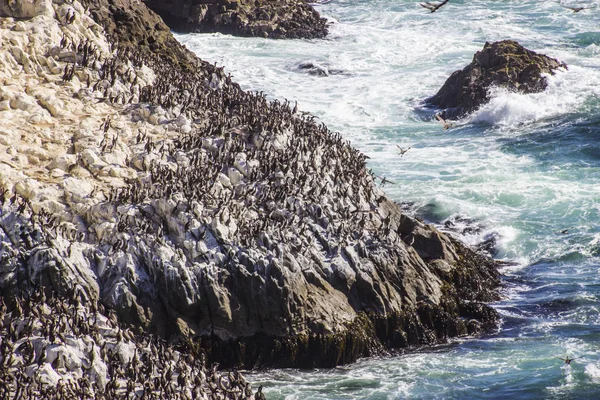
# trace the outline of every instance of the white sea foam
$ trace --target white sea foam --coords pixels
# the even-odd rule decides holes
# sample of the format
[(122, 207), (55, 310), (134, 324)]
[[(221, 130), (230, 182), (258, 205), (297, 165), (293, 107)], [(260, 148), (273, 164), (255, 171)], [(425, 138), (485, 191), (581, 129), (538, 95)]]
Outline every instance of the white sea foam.
[(600, 80), (600, 73), (593, 70), (573, 66), (569, 71), (558, 71), (555, 76), (547, 75), (549, 86), (545, 92), (530, 94), (521, 94), (508, 91), (506, 89), (496, 88), (491, 91), (491, 99), (489, 103), (483, 106), (470, 116), (468, 120), (473, 123), (485, 123), (513, 127), (534, 122), (542, 121), (550, 123), (552, 118), (571, 113), (581, 108), (585, 101), (596, 96), (595, 91)]
[(600, 367), (596, 364), (590, 364), (592, 363), (585, 365), (585, 371), (586, 375), (590, 377), (592, 381), (596, 384), (600, 384)]

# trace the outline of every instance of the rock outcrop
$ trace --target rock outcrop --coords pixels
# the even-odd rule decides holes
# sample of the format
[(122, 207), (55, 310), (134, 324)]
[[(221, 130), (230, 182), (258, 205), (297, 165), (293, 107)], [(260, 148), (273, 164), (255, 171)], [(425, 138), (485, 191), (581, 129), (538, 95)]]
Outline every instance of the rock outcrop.
[[(0, 71), (0, 180), (0, 292), (14, 310), (19, 299), (38, 293), (83, 303), (90, 315), (104, 308), (112, 311), (118, 323), (188, 345), (224, 366), (333, 366), (390, 349), (434, 343), (495, 328), (496, 312), (483, 303), (497, 298), (498, 274), (493, 261), (477, 254), (435, 228), (405, 215), (376, 185), (365, 163), (365, 157), (336, 134), (281, 101), (268, 102), (262, 94), (245, 92), (220, 69), (198, 59), (161, 29), (123, 29), (147, 12), (142, 4), (127, 0), (53, 2), (54, 16), (40, 15), (28, 20), (1, 19)], [(87, 377), (106, 391), (100, 379)]]
[[(92, 399), (138, 398), (161, 399), (254, 398), (252, 387), (239, 373), (221, 373), (206, 363), (201, 348), (190, 341), (180, 341), (176, 346), (143, 330), (124, 327), (113, 310), (107, 310), (100, 299), (104, 290), (98, 278), (97, 262), (93, 248), (89, 246), (78, 215), (89, 205), (90, 191), (112, 179), (118, 184), (129, 174), (115, 142), (109, 159), (97, 155), (89, 145), (95, 142), (99, 124), (106, 116), (119, 110), (109, 101), (99, 103), (91, 94), (123, 87), (122, 83), (97, 81), (94, 90), (89, 79), (100, 74), (109, 81), (110, 47), (102, 28), (89, 17), (79, 2), (38, 2), (0, 1), (3, 16), (0, 20), (0, 81), (0, 182), (3, 188), (0, 195), (0, 398), (47, 399), (85, 398)], [(136, 70), (136, 77), (142, 84), (153, 79), (149, 69)], [(88, 179), (94, 170), (95, 179)]]
[(175, 31), (190, 32), (218, 32), (241, 36), (250, 36), (274, 38), (324, 38), (327, 34), (327, 21), (319, 15), (317, 11), (303, 0), (202, 0), (198, 1), (186, 0), (171, 0), (167, 1), (149, 0), (145, 3), (161, 16)]
[(542, 54), (538, 54), (525, 48), (515, 41), (507, 40), (492, 43), (486, 42), (483, 49), (475, 54), (472, 62), (462, 70), (455, 71), (447, 80), (437, 94), (425, 100), (429, 104), (445, 109), (447, 118), (457, 118), (475, 110), (483, 104), (489, 101), (491, 88), (498, 87), (521, 93), (534, 93), (543, 91), (547, 86), (546, 74), (553, 74), (558, 68), (567, 68), (566, 64)]

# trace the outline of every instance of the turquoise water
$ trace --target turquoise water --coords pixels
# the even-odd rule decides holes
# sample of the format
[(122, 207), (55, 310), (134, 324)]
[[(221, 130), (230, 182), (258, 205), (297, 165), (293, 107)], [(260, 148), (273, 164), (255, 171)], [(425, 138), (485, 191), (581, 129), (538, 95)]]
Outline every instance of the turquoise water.
[[(434, 222), (457, 221), (472, 227), (461, 238), (472, 245), (495, 236), (494, 257), (510, 262), (503, 270), (503, 299), (494, 305), (503, 317), (498, 333), (484, 338), (472, 338), (383, 359), (369, 359), (331, 370), (281, 370), (251, 374), (252, 381), (264, 385), (268, 399), (572, 399), (600, 399), (600, 1), (585, 3), (594, 8), (575, 13), (551, 1), (452, 1), (432, 15), (415, 2), (384, 0), (334, 1), (318, 9), (332, 21), (329, 39), (281, 41), (213, 35), (177, 35), (178, 39), (205, 59), (223, 66), (247, 90), (264, 91), (271, 98), (298, 100), (298, 109), (310, 112), (369, 156), (371, 169), (396, 183), (383, 188), (395, 201), (414, 203), (414, 211)], [(422, 101), (435, 93), (452, 72), (467, 65), (486, 41), (514, 39), (529, 49), (560, 59), (570, 68), (549, 78), (549, 88), (541, 94), (521, 95), (497, 91), (491, 102), (446, 132), (433, 118), (435, 110), (424, 109)], [(330, 76), (315, 76), (297, 68), (307, 61), (320, 66)], [(567, 368), (558, 357), (579, 357)], [(412, 148), (402, 157), (398, 156), (396, 145)], [(564, 0), (565, 5), (582, 5)]]

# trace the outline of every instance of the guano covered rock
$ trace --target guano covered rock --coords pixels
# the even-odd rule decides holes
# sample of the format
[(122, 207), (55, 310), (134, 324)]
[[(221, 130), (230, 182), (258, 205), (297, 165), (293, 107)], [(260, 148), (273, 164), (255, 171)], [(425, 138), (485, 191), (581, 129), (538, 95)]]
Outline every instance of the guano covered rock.
[[(54, 1), (54, 15), (40, 15), (28, 20), (2, 19), (0, 39), (9, 52), (1, 52), (0, 133), (0, 292), (7, 305), (2, 320), (3, 336), (14, 324), (23, 333), (22, 301), (50, 316), (58, 303), (73, 305), (55, 312), (68, 318), (80, 329), (74, 343), (85, 351), (74, 365), (77, 379), (91, 379), (98, 394), (110, 390), (125, 395), (125, 387), (105, 386), (112, 380), (101, 372), (121, 353), (121, 365), (134, 354), (137, 341), (132, 332), (181, 344), (179, 356), (169, 349), (164, 365), (186, 364), (185, 371), (206, 369), (198, 358), (187, 361), (186, 355), (203, 355), (226, 366), (334, 366), (395, 348), (434, 343), (495, 329), (497, 314), (485, 302), (497, 299), (498, 275), (495, 263), (427, 224), (406, 215), (377, 186), (363, 156), (338, 134), (293, 109), (288, 101), (268, 101), (264, 95), (244, 91), (219, 68), (201, 60), (176, 42), (159, 20), (146, 20), (146, 29), (126, 29), (143, 15), (156, 16), (141, 3), (127, 0)], [(28, 328), (44, 334), (44, 339), (30, 345), (39, 349), (21, 354), (18, 345), (8, 350), (25, 366), (34, 369), (53, 342), (61, 339), (42, 331), (44, 317)], [(89, 378), (83, 368), (91, 358), (99, 363), (97, 377)], [(98, 354), (103, 334), (112, 335), (107, 345), (116, 352)], [(194, 389), (186, 375), (170, 374), (169, 380), (186, 379), (188, 391)], [(91, 319), (102, 321), (103, 330), (95, 330), (87, 321)], [(135, 381), (129, 390), (144, 391), (143, 382)], [(136, 357), (152, 357), (150, 352), (139, 350)], [(74, 371), (56, 368), (64, 376)]]

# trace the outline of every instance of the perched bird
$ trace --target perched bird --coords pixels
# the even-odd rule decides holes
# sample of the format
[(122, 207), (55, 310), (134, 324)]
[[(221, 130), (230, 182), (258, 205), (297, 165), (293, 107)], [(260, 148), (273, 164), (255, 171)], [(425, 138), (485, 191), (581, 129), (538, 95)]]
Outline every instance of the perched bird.
[(75, 11), (72, 11), (72, 14), (69, 16), (67, 13), (67, 24), (72, 24), (74, 22), (76, 15)]
[(445, 120), (440, 114), (437, 114), (436, 117), (438, 120), (442, 125), (445, 130), (446, 130), (452, 127), (453, 125)]
[(216, 73), (212, 73), (211, 79), (209, 83), (208, 84), (209, 88), (213, 90), (218, 90), (222, 88), (222, 82)]
[(399, 148), (398, 154), (402, 157), (407, 151), (411, 149), (411, 147), (403, 148), (398, 145), (397, 144), (398, 150)]
[(255, 399), (258, 400), (266, 400), (266, 397), (262, 391), (264, 386), (260, 385), (255, 395)]
[(445, 0), (440, 3), (435, 3), (429, 2), (419, 3), (420, 6), (425, 8), (429, 10), (432, 13), (436, 11), (443, 6), (449, 1), (447, 0)]

